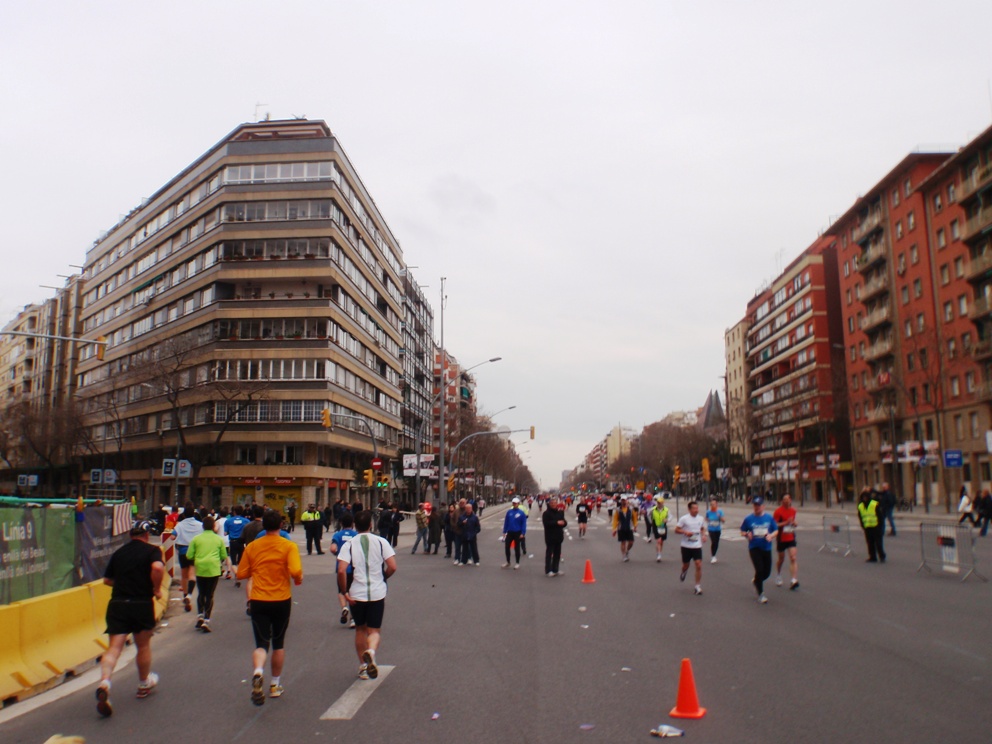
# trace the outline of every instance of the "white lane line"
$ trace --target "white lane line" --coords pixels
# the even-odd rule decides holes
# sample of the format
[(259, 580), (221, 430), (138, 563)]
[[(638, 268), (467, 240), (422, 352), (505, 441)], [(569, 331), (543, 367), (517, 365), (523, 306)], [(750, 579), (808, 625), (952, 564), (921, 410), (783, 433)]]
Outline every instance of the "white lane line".
[(375, 680), (357, 680), (320, 716), (320, 720), (351, 720), (362, 706), (395, 667), (394, 665), (378, 665), (379, 675)]

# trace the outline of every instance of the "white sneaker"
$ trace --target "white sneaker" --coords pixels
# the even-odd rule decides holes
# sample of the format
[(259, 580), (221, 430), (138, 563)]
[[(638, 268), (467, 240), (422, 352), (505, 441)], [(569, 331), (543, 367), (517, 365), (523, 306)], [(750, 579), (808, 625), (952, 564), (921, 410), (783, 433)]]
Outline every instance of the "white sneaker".
[(656, 562), (660, 563), (661, 561), (662, 563), (662, 557), (660, 553), (656, 555)]
[(758, 599), (759, 603), (763, 604), (767, 604), (769, 602), (768, 601), (767, 597), (763, 594), (762, 593)]
[(701, 595), (702, 591), (701, 586), (697, 584), (694, 588), (694, 594), (697, 595)]
[(139, 698), (145, 698), (154, 690), (158, 683), (159, 679), (158, 675), (154, 672), (150, 672), (146, 680), (139, 683), (136, 696)]
[(780, 575), (776, 577), (775, 585), (779, 587), (783, 585), (783, 581)]
[(712, 557), (710, 563), (712, 564), (716, 564), (718, 561), (716, 557), (714, 557), (716, 556)]
[(517, 564), (514, 564), (513, 569), (515, 570), (519, 570), (520, 566), (518, 562)]
[(506, 569), (504, 568), (508, 568), (510, 564), (508, 563), (503, 563), (502, 565), (501, 563), (501, 568)]
[(552, 577), (555, 575), (554, 573), (549, 571), (546, 575), (548, 577)]

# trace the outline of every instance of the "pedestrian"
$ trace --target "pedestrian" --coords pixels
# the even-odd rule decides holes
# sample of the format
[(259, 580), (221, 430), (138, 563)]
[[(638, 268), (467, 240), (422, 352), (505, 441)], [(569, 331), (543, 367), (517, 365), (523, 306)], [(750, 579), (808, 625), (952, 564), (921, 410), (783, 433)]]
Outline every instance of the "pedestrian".
[(483, 514), (483, 510), (484, 510), (486, 506), (486, 502), (484, 498), (480, 497), (477, 503), (477, 512), (480, 519), (481, 520)]
[(778, 530), (774, 517), (765, 513), (765, 498), (761, 495), (756, 493), (751, 499), (753, 513), (747, 516), (743, 521), (740, 529), (742, 536), (748, 539), (749, 554), (754, 568), (754, 577), (752, 581), (760, 603), (764, 604), (768, 601), (763, 591), (764, 581), (770, 577), (772, 563), (771, 554), (771, 544)]
[(583, 498), (576, 506), (576, 513), (578, 525), (578, 530), (580, 539), (584, 539), (586, 535), (589, 515), (591, 510), (588, 502)]
[(958, 512), (960, 516), (958, 524), (960, 524), (967, 520), (974, 526), (978, 526), (978, 521), (974, 512), (972, 500), (968, 493), (966, 485), (962, 485), (960, 495), (960, 499), (958, 507)]
[(287, 508), (287, 514), (289, 531), (291, 532), (295, 531), (295, 525), (297, 510), (296, 502), (291, 500)]
[(391, 543), (392, 522), (393, 512), (390, 505), (386, 502), (382, 500), (379, 507), (378, 518), (376, 526), (379, 536)]
[[(559, 568), (561, 557), (562, 544), (564, 540), (564, 529), (567, 525), (565, 518), (564, 510), (561, 500), (553, 495), (549, 500), (548, 509), (542, 515), (546, 548), (545, 572), (548, 577), (557, 577), (560, 573)], [(519, 565), (519, 553), (516, 561)]]
[(606, 505), (608, 513), (608, 518), (612, 522), (614, 511), (616, 507), (616, 501), (611, 494), (606, 501)]
[(514, 570), (519, 569), (522, 547), (522, 537), (526, 533), (527, 515), (520, 506), (521, 502), (518, 497), (514, 497), (511, 502), (511, 508), (505, 513), (502, 537), (504, 544), (506, 561), (501, 568), (509, 567), (511, 559), (511, 548), (514, 552), (515, 558)]
[(255, 646), (252, 656), (253, 670), (250, 701), (257, 706), (264, 705), (264, 668), (271, 645), (269, 697), (280, 698), (284, 691), (281, 680), (285, 657), (285, 638), (290, 619), (292, 603), (291, 581), (298, 586), (302, 583), (303, 575), (299, 552), (296, 543), (280, 536), (281, 516), (273, 510), (266, 509), (261, 520), (264, 532), (247, 545), (237, 575), (240, 580), (251, 579), (250, 612)]
[(680, 517), (674, 531), (682, 536), (680, 547), (682, 562), (680, 581), (684, 582), (691, 562), (695, 565), (695, 576), (694, 595), (702, 595), (701, 582), (702, 546), (706, 539), (705, 532), (706, 522), (704, 516), (700, 515), (698, 502), (691, 500), (688, 504), (688, 513)]
[(711, 564), (718, 563), (717, 554), (722, 532), (722, 525), (726, 522), (723, 510), (718, 507), (718, 503), (716, 498), (711, 498), (709, 502), (709, 508), (706, 513), (707, 529), (710, 543), (711, 557)]
[(233, 568), (230, 556), (230, 539), (228, 534), (225, 529), (227, 520), (231, 517), (226, 507), (221, 509), (219, 514), (214, 524), (213, 530), (217, 535), (221, 537), (226, 553), (226, 557), (222, 567), (222, 575), (224, 579), (228, 580), (233, 578)]
[(429, 537), (428, 551), (433, 545), (433, 554), (437, 554), (440, 546), (443, 527), (443, 522), (444, 516), (441, 514), (440, 509), (435, 507), (431, 509), (428, 519), (428, 539)]
[(461, 520), (465, 512), (466, 501), (462, 498), (457, 504), (451, 521), (452, 527), (454, 551), (454, 565), (461, 565), (462, 561), (462, 529)]
[[(451, 559), (455, 536), (455, 526), (457, 519), (457, 514), (454, 504), (449, 504), (442, 523), (444, 535), (446, 552), (445, 557)], [(455, 559), (457, 561), (457, 552)]]
[(884, 510), (883, 527), (883, 532), (886, 519), (890, 526), (890, 530), (889, 535), (893, 537), (897, 536), (896, 528), (894, 520), (894, 514), (896, 506), (896, 497), (888, 482), (883, 482), (881, 486), (882, 490), (881, 495), (881, 504)]
[(397, 548), (400, 532), (400, 524), (405, 521), (405, 517), (400, 510), (400, 505), (397, 501), (392, 504), (392, 514), (390, 524), (390, 534), (389, 538), (393, 548)]
[(858, 509), (859, 518), (865, 535), (869, 556), (866, 562), (878, 562), (885, 563), (886, 559), (883, 542), (884, 530), (884, 524), (881, 520), (879, 503), (874, 497), (870, 489), (866, 487), (862, 491), (859, 498)]
[(474, 511), (471, 503), (466, 503), (463, 512), (458, 521), (461, 539), (461, 565), (474, 565), (478, 567), (480, 563), (477, 539), (481, 529), (481, 523)]
[(648, 514), (649, 521), (656, 544), (656, 562), (661, 563), (664, 543), (667, 538), (669, 510), (665, 504), (665, 500), (663, 494), (659, 493), (654, 498), (654, 506)]
[[(397, 571), (395, 551), (388, 541), (371, 533), (372, 515), (371, 511), (362, 511), (356, 518), (357, 535), (342, 545), (337, 564), (337, 579), (339, 592), (343, 594), (351, 609), (351, 614), (355, 624), (355, 647), (360, 663), (358, 673), (359, 679), (375, 679), (378, 675), (376, 656), (380, 643), (387, 587), (386, 581)], [(352, 569), (353, 577), (349, 588), (347, 573), (349, 565)]]
[[(354, 519), (349, 510), (341, 514), (341, 528), (332, 535), (330, 549), (332, 554), (339, 556), (344, 545), (358, 534), (354, 528)], [(349, 563), (346, 573), (346, 591), (337, 593), (341, 609), (340, 624), (346, 624), (349, 620), (349, 607), (346, 597), (347, 591), (350, 587), (353, 579), (353, 570)], [(351, 618), (351, 627), (355, 627), (355, 621)]]
[(415, 543), (410, 554), (416, 554), (417, 547), (423, 542), (423, 554), (429, 554), (429, 534), (428, 525), (429, 517), (424, 504), (420, 503), (415, 514), (416, 528), (416, 536)]
[(158, 684), (158, 677), (152, 670), (151, 640), (156, 623), (154, 600), (161, 598), (165, 568), (160, 548), (147, 543), (152, 523), (147, 521), (134, 522), (130, 532), (130, 540), (112, 554), (104, 573), (103, 582), (113, 588), (106, 612), (106, 632), (109, 637), (109, 645), (100, 658), (101, 678), (96, 692), (97, 710), (102, 717), (110, 717), (114, 711), (110, 698), (112, 674), (129, 635), (133, 636), (137, 651), (136, 660), (139, 678), (137, 698), (146, 698)]
[(191, 612), (192, 608), (191, 596), (195, 585), (195, 573), (193, 565), (187, 558), (187, 553), (190, 543), (194, 537), (203, 532), (203, 525), (196, 517), (192, 502), (187, 502), (181, 517), (175, 526), (174, 530), (176, 549), (181, 569), (181, 585), (183, 606), (186, 612)]
[(197, 621), (194, 627), (208, 633), (211, 632), (210, 620), (213, 607), (214, 596), (221, 572), (221, 567), (227, 558), (227, 551), (220, 536), (214, 530), (215, 521), (213, 517), (208, 516), (203, 519), (203, 531), (192, 540), (187, 551), (187, 558), (194, 565), (196, 577), (197, 599)]
[(312, 555), (315, 546), (318, 555), (322, 555), (321, 542), (323, 530), (323, 520), (321, 512), (317, 509), (315, 504), (311, 503), (307, 509), (301, 515), (301, 523), (304, 529), (306, 540), (307, 554)]
[(980, 536), (985, 537), (988, 531), (989, 523), (992, 519), (992, 491), (986, 486), (983, 490), (978, 502), (978, 507), (979, 517), (981, 524)]
[(331, 531), (331, 527), (333, 523), (334, 517), (333, 509), (332, 505), (329, 504), (325, 506), (322, 512), (321, 520), (322, 528), (322, 534)]
[(620, 545), (623, 562), (629, 562), (629, 552), (633, 546), (637, 520), (637, 514), (630, 506), (626, 496), (621, 496), (619, 506), (612, 518), (612, 534), (617, 538)]
[[(781, 499), (781, 504), (772, 515), (778, 528), (777, 535), (777, 541), (776, 586), (783, 586), (781, 571), (784, 562), (785, 556), (788, 555), (790, 567), (790, 590), (799, 589), (798, 573), (796, 523), (797, 511), (793, 508), (791, 495), (787, 494)], [(884, 522), (882, 527), (884, 531)]]
[[(244, 516), (244, 507), (239, 504), (234, 506), (232, 516), (228, 518), (224, 525), (224, 530), (229, 538), (230, 544), (230, 559), (232, 564), (236, 568), (241, 558), (244, 548), (244, 542), (242, 538), (242, 534), (245, 527), (250, 523), (250, 519)], [(236, 582), (236, 586), (240, 586), (240, 582)]]

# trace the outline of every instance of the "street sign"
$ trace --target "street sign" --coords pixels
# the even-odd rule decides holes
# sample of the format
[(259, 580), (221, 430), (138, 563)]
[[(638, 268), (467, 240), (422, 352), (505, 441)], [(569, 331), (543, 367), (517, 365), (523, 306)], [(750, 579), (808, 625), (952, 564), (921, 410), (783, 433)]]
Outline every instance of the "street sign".
[(963, 451), (958, 449), (956, 450), (945, 450), (943, 454), (944, 458), (944, 466), (947, 468), (959, 468), (963, 467)]
[(28, 483), (28, 475), (17, 475), (17, 485), (20, 487), (27, 487)]
[(164, 459), (162, 463), (162, 476), (166, 478), (176, 477), (176, 460), (170, 458), (168, 459)]
[(39, 476), (36, 474), (31, 474), (27, 476), (28, 480), (28, 486), (33, 488), (38, 486), (38, 482)]
[(103, 485), (116, 485), (116, 471), (112, 469), (105, 469), (103, 472)]
[(94, 468), (95, 469), (91, 469), (90, 478), (90, 485), (100, 485), (102, 482), (103, 474), (103, 470)]
[(378, 471), (382, 469), (383, 462), (381, 458), (376, 457), (372, 459), (372, 469)]
[(192, 469), (191, 462), (185, 459), (181, 459), (178, 463), (178, 477), (183, 478), (187, 478), (191, 477), (192, 473)]
[(928, 463), (928, 460), (926, 456), (922, 456), (919, 460), (919, 467), (924, 468), (922, 467), (927, 467)]

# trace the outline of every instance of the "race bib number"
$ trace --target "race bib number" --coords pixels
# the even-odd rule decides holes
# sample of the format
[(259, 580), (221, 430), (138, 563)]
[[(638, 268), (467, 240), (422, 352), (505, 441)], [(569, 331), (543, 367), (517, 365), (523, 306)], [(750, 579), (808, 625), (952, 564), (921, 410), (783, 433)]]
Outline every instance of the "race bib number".
[(709, 521), (709, 528), (714, 531), (720, 529), (720, 524), (721, 524), (719, 519), (713, 519)]
[(796, 528), (792, 525), (786, 525), (782, 527), (782, 532), (786, 534), (790, 534), (794, 533), (795, 529)]
[(768, 528), (765, 526), (757, 526), (752, 529), (752, 533), (755, 538), (762, 537), (766, 537), (768, 534)]

